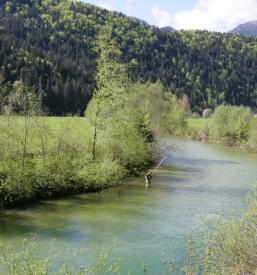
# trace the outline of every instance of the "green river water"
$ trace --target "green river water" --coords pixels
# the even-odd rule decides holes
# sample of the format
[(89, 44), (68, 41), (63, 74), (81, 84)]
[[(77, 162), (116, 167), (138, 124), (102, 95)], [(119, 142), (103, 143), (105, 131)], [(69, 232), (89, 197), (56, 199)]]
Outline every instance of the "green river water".
[[(16, 244), (29, 237), (33, 233), (37, 234), (38, 241), (43, 246), (52, 239), (56, 239), (56, 247), (62, 249), (63, 257), (70, 261), (82, 265), (83, 259), (63, 248), (67, 246), (74, 249), (85, 248), (88, 252), (88, 260), (93, 261), (103, 247), (108, 248), (115, 246), (112, 250), (112, 257), (120, 259), (122, 269), (121, 274), (126, 274), (125, 270), (133, 269), (136, 274), (142, 274), (141, 268), (142, 262), (147, 263), (153, 274), (161, 274), (161, 261), (166, 254), (180, 267), (186, 259), (187, 240), (190, 233), (195, 236), (196, 241), (201, 239), (201, 224), (203, 220), (210, 219), (233, 210), (239, 211), (245, 203), (244, 198), (252, 189), (256, 182), (257, 170), (257, 156), (236, 151), (232, 149), (191, 141), (182, 141), (178, 143), (176, 151), (170, 151), (165, 162), (154, 175), (152, 187), (146, 191), (143, 178), (129, 181), (119, 187), (108, 190), (100, 194), (91, 194), (81, 195), (49, 202), (44, 202), (35, 206), (20, 210), (10, 210), (0, 212), (0, 243), (4, 246), (11, 244)], [(43, 253), (48, 253), (46, 249)]]

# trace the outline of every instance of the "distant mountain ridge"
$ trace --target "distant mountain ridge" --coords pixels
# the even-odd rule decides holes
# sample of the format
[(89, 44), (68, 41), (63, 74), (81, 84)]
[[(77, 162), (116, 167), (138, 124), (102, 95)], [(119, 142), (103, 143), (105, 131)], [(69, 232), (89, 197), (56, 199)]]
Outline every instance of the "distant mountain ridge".
[(174, 31), (175, 29), (170, 26), (166, 26), (159, 28), (164, 31)]
[(257, 20), (249, 22), (240, 25), (234, 29), (230, 31), (229, 32), (229, 33), (233, 33), (241, 35), (256, 36), (257, 36)]
[[(136, 17), (130, 16), (129, 18), (133, 20), (135, 22), (143, 25), (147, 27), (151, 27), (151, 25), (147, 22), (143, 20)], [(169, 26), (165, 26), (163, 27), (159, 27), (160, 30), (165, 31), (174, 31), (175, 29), (173, 27)]]

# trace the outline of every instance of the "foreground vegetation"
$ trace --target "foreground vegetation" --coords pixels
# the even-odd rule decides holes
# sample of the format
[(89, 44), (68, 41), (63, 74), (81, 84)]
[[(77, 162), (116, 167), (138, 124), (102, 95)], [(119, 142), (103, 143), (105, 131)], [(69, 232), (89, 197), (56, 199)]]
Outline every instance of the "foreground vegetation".
[(206, 242), (205, 247), (201, 248), (198, 255), (192, 254), (194, 258), (187, 267), (189, 274), (204, 274), (223, 275), (232, 274), (236, 275), (245, 274), (257, 274), (257, 217), (257, 192), (255, 191), (253, 195), (248, 200), (248, 204), (240, 217), (236, 216), (218, 219), (212, 226), (208, 226), (209, 229)]

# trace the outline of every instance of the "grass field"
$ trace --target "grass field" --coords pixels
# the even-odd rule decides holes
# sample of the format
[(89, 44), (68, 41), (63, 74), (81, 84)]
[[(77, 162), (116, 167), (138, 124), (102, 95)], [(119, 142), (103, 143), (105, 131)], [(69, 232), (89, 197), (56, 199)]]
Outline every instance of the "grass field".
[[(88, 135), (88, 130), (90, 127), (88, 121), (85, 117), (35, 117), (30, 119), (30, 123), (34, 124), (35, 128), (37, 124), (45, 126), (45, 130), (50, 132), (56, 135), (71, 136), (75, 136), (83, 141)], [(187, 118), (187, 124), (190, 129), (204, 130), (209, 120), (210, 119), (198, 118)], [(18, 134), (19, 130), (23, 127), (24, 122), (24, 118), (19, 116), (12, 116), (10, 119), (10, 127), (16, 127), (16, 133)], [(0, 116), (0, 123), (3, 127), (4, 118)]]
[[(88, 120), (84, 117), (35, 117), (30, 119), (30, 124), (33, 124), (33, 129), (37, 129), (40, 126), (44, 132), (48, 133), (49, 145), (56, 143), (56, 139), (61, 137), (64, 139), (70, 139), (70, 141), (73, 139), (80, 140), (83, 144), (89, 137), (90, 133), (90, 126)], [(9, 123), (9, 130), (16, 133), (18, 139), (19, 134), (23, 131), (24, 123), (24, 118), (19, 116), (11, 116)], [(198, 118), (187, 118), (187, 124), (189, 129), (204, 130), (209, 120), (210, 119)], [(35, 132), (39, 131), (32, 131), (30, 134), (31, 137), (29, 147), (35, 149), (38, 147), (39, 137)], [(0, 117), (0, 126), (1, 130), (3, 130), (6, 118)]]
[(209, 120), (210, 119), (200, 118), (188, 118), (187, 120), (188, 126), (189, 128), (194, 129), (200, 130), (204, 130)]
[[(89, 138), (90, 132), (90, 126), (87, 119), (82, 117), (33, 117), (29, 119), (29, 132), (28, 149), (31, 153), (40, 150), (42, 136), (46, 140), (48, 147), (57, 146), (59, 140), (66, 141), (70, 144), (74, 141), (74, 144), (85, 144)], [(6, 142), (7, 134), (9, 134), (9, 137), (12, 141), (14, 146), (21, 142), (24, 137), (24, 118), (20, 116), (12, 116), (8, 118), (0, 116), (0, 143)]]
[[(57, 130), (67, 126), (72, 126), (75, 130), (82, 129), (88, 125), (87, 119), (84, 117), (57, 117), (51, 116), (53, 117), (49, 117), (45, 116), (47, 117), (32, 117), (28, 119), (33, 123), (37, 121), (43, 123), (49, 127), (53, 130)], [(22, 125), (24, 122), (24, 117), (20, 116), (10, 116), (10, 121), (14, 123), (15, 124)], [(0, 123), (4, 123), (7, 119), (6, 117), (0, 116)]]

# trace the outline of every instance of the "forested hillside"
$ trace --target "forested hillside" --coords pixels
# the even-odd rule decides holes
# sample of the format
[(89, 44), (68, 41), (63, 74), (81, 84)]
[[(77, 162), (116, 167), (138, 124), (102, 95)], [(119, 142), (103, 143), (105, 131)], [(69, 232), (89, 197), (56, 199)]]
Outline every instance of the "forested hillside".
[(207, 107), (213, 107), (221, 103), (240, 104), (257, 107), (257, 37), (242, 37), (237, 35), (194, 31), (165, 31), (147, 25), (116, 12), (107, 11), (81, 2), (62, 0), (13, 0), (0, 2), (0, 65), (1, 81), (11, 89), (15, 81), (22, 80), (25, 85), (36, 89), (41, 104), (48, 109), (51, 114), (83, 113), (95, 86), (96, 62), (98, 53), (95, 44), (95, 39), (103, 25), (110, 25), (113, 29), (113, 35), (122, 51), (122, 61), (128, 65), (129, 75), (133, 81), (150, 82), (161, 81), (167, 89), (173, 92), (180, 98), (185, 94), (189, 96), (191, 108), (195, 111), (199, 111)]

